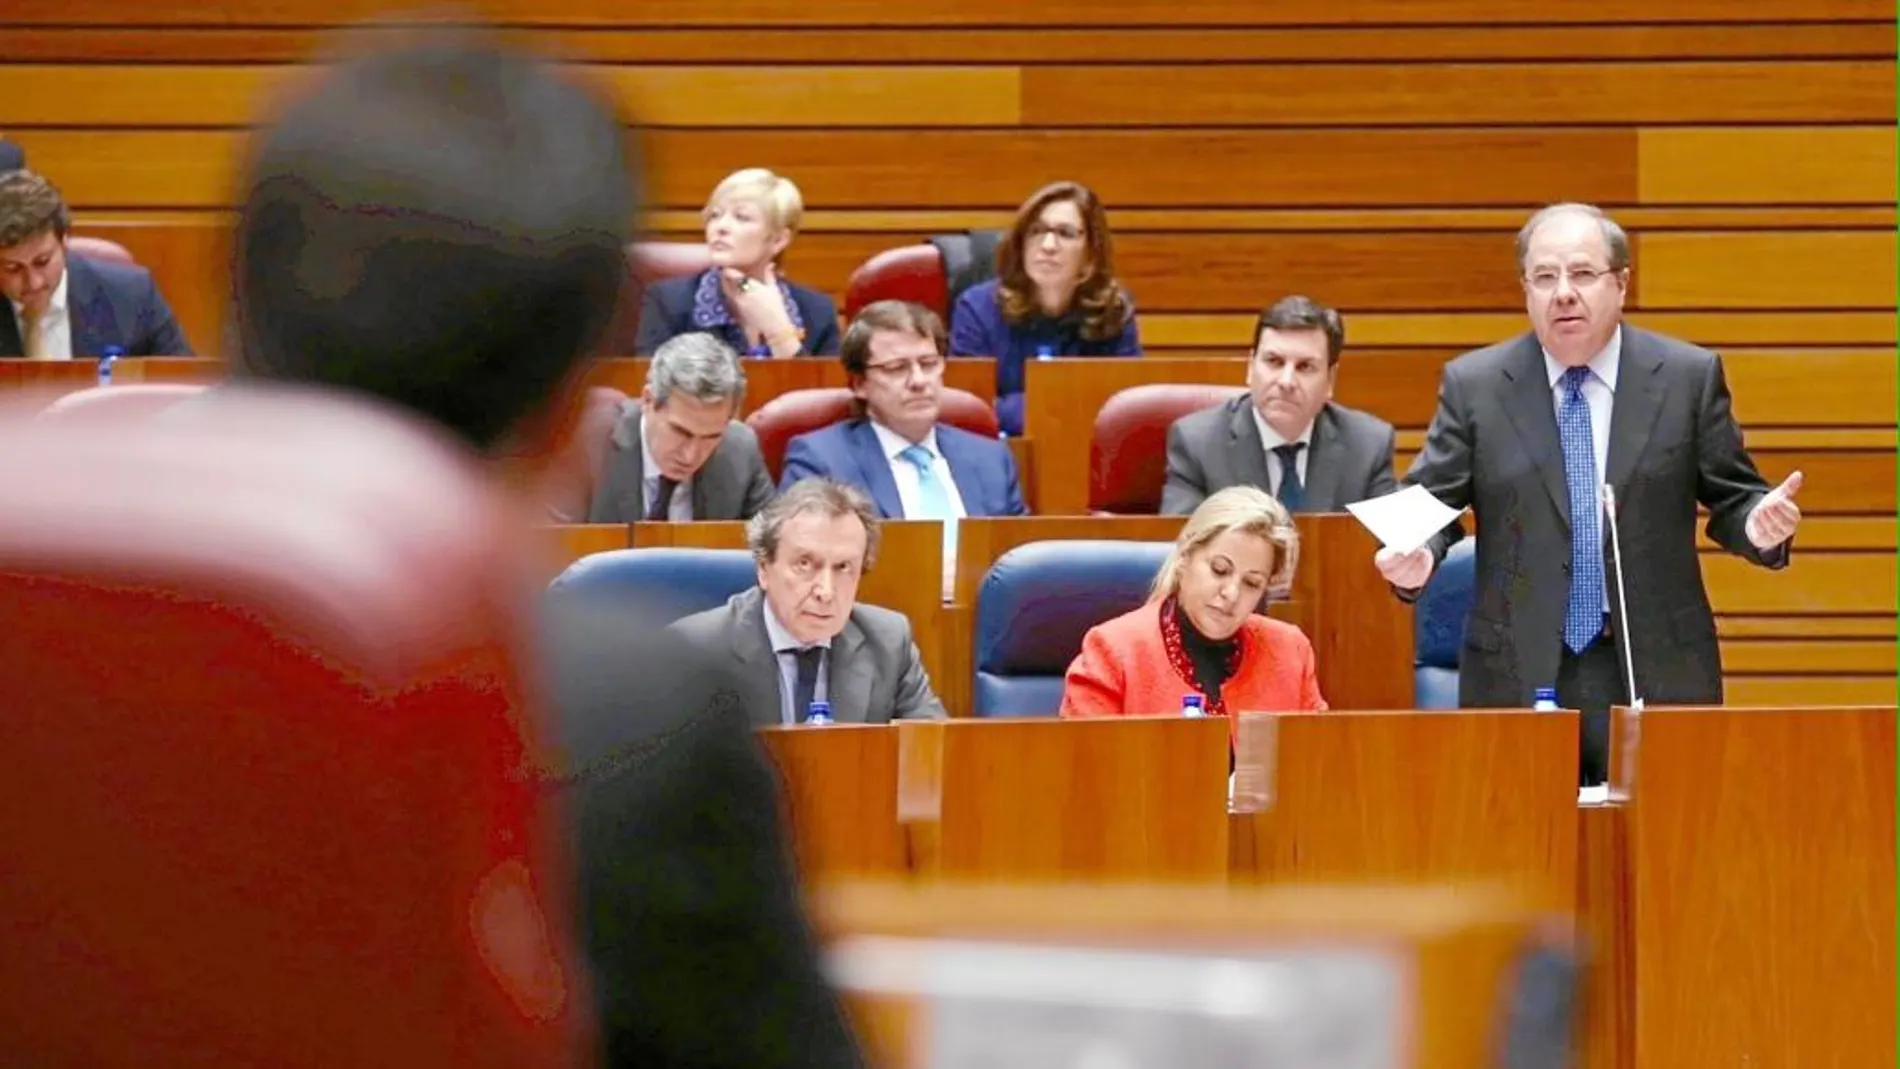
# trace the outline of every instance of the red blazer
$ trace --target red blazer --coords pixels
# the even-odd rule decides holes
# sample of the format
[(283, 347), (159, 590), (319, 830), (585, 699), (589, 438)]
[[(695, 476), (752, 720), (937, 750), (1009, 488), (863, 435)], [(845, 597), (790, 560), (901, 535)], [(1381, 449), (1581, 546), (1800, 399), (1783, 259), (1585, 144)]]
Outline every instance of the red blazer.
[[(1066, 718), (1178, 714), (1183, 696), (1201, 692), (1178, 677), (1166, 654), (1159, 615), (1161, 602), (1155, 601), (1091, 629), (1085, 637), (1082, 650), (1067, 671), (1060, 716)], [(1245, 653), (1234, 674), (1222, 688), (1228, 711), (1244, 712), (1322, 711), (1328, 707), (1317, 686), (1314, 652), (1309, 640), (1297, 626), (1255, 615), (1243, 625)]]

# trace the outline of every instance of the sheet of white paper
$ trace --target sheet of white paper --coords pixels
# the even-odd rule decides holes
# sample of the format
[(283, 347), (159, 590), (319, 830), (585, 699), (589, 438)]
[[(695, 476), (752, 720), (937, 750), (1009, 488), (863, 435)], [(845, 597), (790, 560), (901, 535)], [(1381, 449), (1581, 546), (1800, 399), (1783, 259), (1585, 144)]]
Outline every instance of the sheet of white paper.
[(1428, 539), (1458, 518), (1461, 511), (1449, 508), (1421, 486), (1412, 485), (1394, 493), (1346, 505), (1346, 509), (1380, 540), (1382, 545), (1401, 553), (1409, 552), (1425, 544)]
[(1606, 804), (1609, 800), (1609, 788), (1607, 784), (1593, 786), (1579, 787), (1578, 803), (1583, 805)]

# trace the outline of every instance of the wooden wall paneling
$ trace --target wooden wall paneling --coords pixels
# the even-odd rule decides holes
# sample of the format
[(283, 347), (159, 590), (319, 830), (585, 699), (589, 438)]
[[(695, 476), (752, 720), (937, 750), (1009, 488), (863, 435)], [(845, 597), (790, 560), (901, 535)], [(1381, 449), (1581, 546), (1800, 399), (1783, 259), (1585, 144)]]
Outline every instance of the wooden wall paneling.
[(1793, 203), (1889, 203), (1896, 198), (1896, 137), (1892, 126), (1799, 126), (1791, 127), (1660, 127), (1640, 129), (1637, 134), (1638, 186), (1641, 202), (1679, 204)]
[(1731, 676), (1724, 679), (1724, 700), (1727, 705), (1742, 707), (1783, 707), (1807, 705), (1893, 704), (1899, 691), (1894, 677), (1797, 675), (1793, 676)]
[(1654, 233), (1640, 236), (1635, 287), (1643, 308), (1892, 308), (1896, 292), (1895, 233), (1868, 231), (1824, 232), (1762, 233), (1758, 234)]
[(1787, 569), (1769, 570), (1728, 554), (1702, 554), (1701, 565), (1713, 605), (1718, 612), (1738, 614), (1892, 613), (1896, 583), (1895, 556), (1886, 553), (1804, 552), (1797, 547)]

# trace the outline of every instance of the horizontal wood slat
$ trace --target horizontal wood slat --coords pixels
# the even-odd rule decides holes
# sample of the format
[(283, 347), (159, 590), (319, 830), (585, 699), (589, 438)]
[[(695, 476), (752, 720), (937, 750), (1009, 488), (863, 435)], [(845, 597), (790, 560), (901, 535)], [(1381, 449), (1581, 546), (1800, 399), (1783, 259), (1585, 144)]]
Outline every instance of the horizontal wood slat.
[(1857, 676), (1736, 676), (1725, 679), (1724, 701), (1729, 705), (1786, 708), (1810, 705), (1889, 705), (1896, 702), (1896, 677)]
[(1719, 612), (1743, 615), (1775, 614), (1806, 615), (1835, 613), (1866, 614), (1895, 611), (1896, 569), (1894, 555), (1829, 552), (1803, 553), (1798, 548), (1788, 568), (1772, 572), (1730, 555), (1704, 554), (1701, 562), (1713, 606)]
[[(1631, 230), (1755, 227), (1893, 227), (1894, 133), (1892, 127), (1800, 127), (1767, 131), (1608, 129), (1291, 131), (1277, 130), (943, 131), (926, 138), (888, 130), (650, 131), (651, 193), (663, 227), (688, 230), (716, 181), (741, 166), (770, 165), (796, 180), (811, 212), (806, 229), (934, 231), (1003, 226), (1053, 158), (1103, 195), (1118, 234), (1141, 230), (1403, 229), (1516, 231), (1529, 208), (1557, 190), (1607, 206)], [(230, 185), (247, 136), (236, 130), (123, 130), (110, 133), (28, 128), (10, 131), (78, 207), (213, 208), (231, 204)], [(1732, 208), (1756, 202), (1776, 209), (1764, 215)], [(1590, 157), (1594, 166), (1579, 175), (1571, 156)], [(1872, 212), (1842, 214), (1828, 205), (1857, 205)], [(1408, 173), (1406, 182), (1391, 181), (1395, 165)], [(1680, 158), (1655, 163), (1652, 151)]]
[(1874, 638), (1892, 642), (1896, 634), (1896, 623), (1893, 614), (1804, 616), (1754, 616), (1717, 614), (1717, 634), (1723, 638)]
[(1758, 307), (1763, 308), (1891, 308), (1896, 295), (1895, 234), (1866, 231), (1852, 232), (1807, 231), (1757, 234), (1645, 234), (1636, 240), (1642, 256), (1635, 285), (1644, 308)]
[[(1832, 345), (1893, 344), (1896, 339), (1896, 317), (1894, 311), (1760, 311), (1682, 312), (1643, 310), (1630, 315), (1633, 323), (1706, 346), (1721, 348), (1738, 345)], [(1525, 332), (1529, 325), (1522, 312), (1415, 313), (1361, 310), (1346, 316), (1348, 360), (1353, 349), (1365, 347), (1424, 346), (1480, 347)], [(1240, 314), (1167, 314), (1144, 312), (1141, 323), (1144, 345), (1160, 348), (1250, 348), (1257, 311)]]
[[(1210, 33), (1200, 29), (1054, 28), (1030, 34), (1008, 29), (958, 29), (782, 28), (767, 41), (773, 63), (910, 62), (962, 63), (1239, 62), (1756, 58), (1892, 58), (1895, 53), (1892, 21), (1866, 23), (1677, 25), (1295, 26)], [(306, 29), (236, 29), (173, 27), (131, 35), (108, 28), (10, 28), (6, 53), (10, 61), (123, 62), (296, 62), (328, 44), (334, 31)], [(556, 54), (588, 62), (727, 63), (733, 54), (729, 29), (602, 28), (531, 31), (529, 41)], [(392, 31), (362, 31), (362, 38), (388, 37)]]
[(1023, 116), (1028, 124), (1059, 126), (1221, 125), (1300, 126), (1339, 124), (1378, 126), (1492, 124), (1803, 122), (1822, 116), (1845, 121), (1891, 121), (1895, 111), (1895, 72), (1890, 61), (1837, 60), (1833, 61), (1359, 65), (1350, 64), (1285, 67), (1031, 67), (1022, 70)]
[(1754, 640), (1724, 641), (1720, 644), (1724, 674), (1729, 675), (1853, 674), (1894, 676), (1896, 671), (1895, 642), (1889, 639)]
[[(636, 5), (614, 0), (471, 0), (438, 17), (453, 18), (474, 14), (505, 21), (551, 25), (688, 26), (1047, 26), (1194, 27), (1384, 24), (1398, 25), (1601, 24), (1658, 24), (1718, 22), (1737, 16), (1733, 0), (1674, 0), (1663, 6), (1644, 0), (1602, 0), (1586, 5), (1551, 5), (1528, 12), (1518, 0), (1284, 0), (1271, 4), (1240, 4), (1227, 0), (1127, 0), (1105, 5), (1093, 0), (1048, 0), (1032, 5), (1006, 0), (919, 0), (901, 5), (879, 0), (826, 0), (789, 6), (776, 0), (728, 0), (714, 5), (695, 0), (644, 0)], [(96, 0), (86, 5), (58, 6), (19, 5), (9, 8), (0, 25), (324, 26), (389, 17), (387, 0), (173, 0), (158, 6), (141, 0)], [(1825, 23), (1892, 19), (1891, 5), (1877, 0), (1752, 0), (1745, 12), (1758, 21)]]

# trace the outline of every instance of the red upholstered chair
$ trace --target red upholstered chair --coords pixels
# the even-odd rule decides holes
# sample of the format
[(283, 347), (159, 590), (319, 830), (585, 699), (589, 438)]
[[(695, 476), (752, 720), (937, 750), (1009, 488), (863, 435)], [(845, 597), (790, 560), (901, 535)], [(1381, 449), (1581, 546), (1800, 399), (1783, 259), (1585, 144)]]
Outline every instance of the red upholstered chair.
[(574, 950), (571, 879), (540, 778), (518, 642), (531, 604), (513, 517), (476, 462), (432, 430), (339, 397), (260, 391), (222, 393), (189, 419), (97, 422), (0, 416), (0, 707), (5, 713), (0, 759), (0, 1035), (7, 1065), (163, 1069), (210, 1065), (564, 1068), (584, 1063), (592, 1016)]
[(548, 519), (558, 523), (585, 523), (613, 429), (629, 396), (612, 387), (592, 386), (586, 388), (580, 400), (580, 410), (575, 416), (564, 441), (549, 460), (540, 478), (540, 495), (547, 505)]
[(1113, 395), (1097, 414), (1091, 446), (1090, 511), (1132, 515), (1157, 514), (1166, 475), (1166, 436), (1172, 423), (1183, 416), (1223, 403), (1245, 388), (1202, 384), (1151, 384), (1127, 388)]
[(862, 308), (879, 300), (900, 299), (923, 305), (946, 319), (949, 311), (946, 305), (948, 283), (942, 256), (938, 249), (926, 242), (883, 250), (858, 267), (848, 279), (843, 313), (847, 321), (855, 317)]
[[(851, 395), (846, 387), (788, 390), (751, 413), (746, 422), (758, 437), (763, 456), (773, 477), (780, 478), (786, 448), (792, 438), (849, 418)], [(970, 432), (992, 438), (998, 437), (1000, 430), (994, 410), (980, 398), (967, 391), (947, 387), (943, 389), (940, 421)]]
[(135, 259), (123, 245), (111, 240), (97, 237), (69, 234), (67, 240), (67, 252), (89, 260), (114, 262), (125, 264), (136, 264)]
[(106, 420), (142, 419), (163, 412), (179, 402), (201, 394), (204, 386), (184, 383), (128, 383), (114, 386), (91, 387), (68, 393), (55, 399), (40, 412), (39, 418)]
[(655, 281), (699, 273), (711, 267), (710, 255), (705, 245), (699, 242), (639, 242), (628, 246), (628, 272), (619, 294), (615, 317), (604, 342), (604, 353), (612, 357), (633, 354), (638, 330), (638, 318), (646, 286)]

